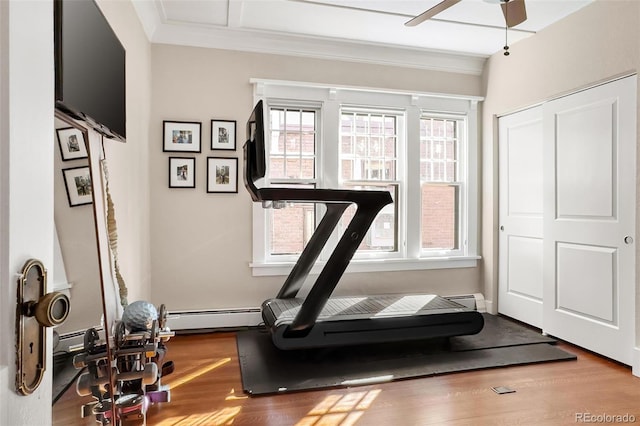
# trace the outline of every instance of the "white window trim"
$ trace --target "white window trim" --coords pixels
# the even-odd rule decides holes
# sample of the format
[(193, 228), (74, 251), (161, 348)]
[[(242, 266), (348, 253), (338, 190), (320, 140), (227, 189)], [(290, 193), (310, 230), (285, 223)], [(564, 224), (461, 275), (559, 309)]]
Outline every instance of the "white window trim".
[[(460, 121), (464, 122), (465, 133), (462, 137), (464, 143), (459, 148), (459, 159), (465, 167), (459, 169), (460, 178), (453, 182), (433, 182), (433, 184), (440, 185), (457, 185), (460, 189), (460, 198), (465, 199), (459, 212), (460, 218), (460, 234), (467, 237), (469, 232), (468, 219), (469, 221), (468, 195), (470, 182), (469, 179), (469, 166), (472, 159), (469, 154), (469, 145), (468, 141), (469, 135), (469, 121), (466, 114), (445, 114), (438, 112), (426, 111), (422, 111), (420, 118), (427, 116), (435, 118)], [(456, 249), (428, 249), (420, 248), (421, 257), (430, 257), (430, 253), (442, 252), (449, 256), (454, 257), (465, 256), (469, 251), (468, 237), (467, 240), (460, 241), (461, 246)], [(419, 214), (412, 210), (410, 214)], [(416, 226), (421, 226), (419, 221)], [(420, 181), (420, 175), (416, 178)]]
[[(324, 140), (339, 140), (339, 126), (329, 124), (327, 117), (339, 117), (341, 105), (361, 105), (386, 109), (402, 109), (405, 113), (405, 136), (407, 140), (419, 140), (419, 121), (424, 112), (464, 116), (467, 122), (465, 181), (467, 185), (465, 208), (460, 214), (465, 216), (462, 222), (467, 239), (464, 253), (458, 256), (424, 257), (417, 233), (410, 233), (406, 230), (420, 228), (418, 215), (408, 215), (399, 221), (399, 258), (367, 259), (354, 257), (345, 272), (369, 272), (421, 270), (472, 267), (477, 266), (478, 254), (478, 185), (472, 183), (478, 171), (478, 122), (477, 103), (483, 101), (482, 97), (406, 91), (364, 87), (331, 85), (290, 81), (255, 79), (249, 81), (254, 87), (254, 105), (259, 100), (277, 99), (298, 103), (320, 103), (322, 119), (319, 133)], [(268, 226), (265, 211), (260, 203), (253, 203), (252, 219), (253, 227), (253, 260), (250, 264), (253, 276), (287, 275), (295, 263), (293, 258), (274, 261), (266, 252)], [(324, 144), (320, 141), (322, 148), (317, 154), (317, 179), (322, 179), (325, 187), (339, 188), (339, 144)], [(419, 179), (408, 180), (408, 176), (419, 176), (419, 166), (416, 162), (406, 164), (401, 178), (407, 182), (401, 197), (402, 207), (406, 212), (418, 207), (414, 204), (420, 201), (407, 196), (410, 185), (419, 185)], [(417, 158), (419, 154), (419, 144), (407, 144), (402, 149), (404, 158)], [(319, 260), (310, 273), (315, 274), (320, 272), (324, 262)], [(326, 169), (330, 172), (320, 176)], [(331, 239), (327, 246), (333, 247)]]

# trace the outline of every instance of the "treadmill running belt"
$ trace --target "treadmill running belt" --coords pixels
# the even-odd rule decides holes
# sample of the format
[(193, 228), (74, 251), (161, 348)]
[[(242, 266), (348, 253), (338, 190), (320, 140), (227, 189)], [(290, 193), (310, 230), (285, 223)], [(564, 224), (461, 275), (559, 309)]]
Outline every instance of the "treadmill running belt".
[[(450, 312), (465, 310), (469, 309), (458, 303), (435, 295), (427, 294), (417, 295), (406, 295), (360, 296), (335, 297), (328, 300), (317, 321), (333, 321), (346, 319), (382, 317), (410, 315), (424, 315), (442, 313), (444, 309)], [(293, 320), (304, 300), (300, 298), (290, 299), (270, 299), (266, 303), (278, 322)]]

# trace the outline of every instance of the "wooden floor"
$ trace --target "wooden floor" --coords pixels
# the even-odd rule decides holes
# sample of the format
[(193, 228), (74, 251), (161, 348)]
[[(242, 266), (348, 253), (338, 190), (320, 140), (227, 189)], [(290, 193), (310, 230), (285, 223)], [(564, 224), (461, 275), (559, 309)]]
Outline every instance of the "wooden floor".
[[(176, 336), (169, 341), (167, 359), (175, 361), (176, 371), (164, 379), (163, 383), (171, 385), (171, 402), (154, 405), (148, 410), (147, 425), (278, 425), (303, 425), (326, 426), (333, 425), (559, 425), (580, 423), (580, 415), (582, 420), (618, 420), (631, 419), (640, 424), (640, 378), (633, 377), (629, 368), (562, 342), (558, 346), (578, 355), (578, 360), (476, 371), (351, 388), (304, 392), (271, 396), (249, 397), (243, 394), (234, 332)], [(94, 419), (80, 419), (80, 406), (91, 399), (78, 397), (72, 386), (53, 407), (54, 425), (96, 425)], [(493, 386), (508, 386), (517, 392), (500, 395), (492, 391)]]

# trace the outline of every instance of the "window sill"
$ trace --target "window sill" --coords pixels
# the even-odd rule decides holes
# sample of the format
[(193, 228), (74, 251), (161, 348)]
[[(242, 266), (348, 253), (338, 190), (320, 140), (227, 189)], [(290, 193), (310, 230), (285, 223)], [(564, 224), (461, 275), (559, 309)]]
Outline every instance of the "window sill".
[[(460, 256), (458, 257), (426, 258), (422, 259), (382, 259), (368, 260), (360, 259), (351, 261), (344, 273), (381, 272), (422, 270), (464, 268), (476, 267), (480, 256)], [(294, 262), (273, 262), (271, 263), (251, 263), (252, 273), (253, 276), (287, 276), (294, 266)], [(326, 262), (317, 262), (311, 270), (311, 274), (319, 274), (324, 266)]]

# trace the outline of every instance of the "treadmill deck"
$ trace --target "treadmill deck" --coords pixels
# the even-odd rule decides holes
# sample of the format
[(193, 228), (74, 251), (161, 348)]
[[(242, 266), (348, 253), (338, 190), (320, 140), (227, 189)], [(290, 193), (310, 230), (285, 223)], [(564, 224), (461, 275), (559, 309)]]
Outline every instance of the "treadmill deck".
[[(341, 321), (351, 319), (365, 319), (404, 316), (411, 315), (429, 315), (447, 312), (459, 312), (469, 310), (466, 306), (436, 295), (428, 294), (406, 295), (356, 296), (336, 297), (330, 298), (321, 312), (317, 321)], [(263, 303), (263, 307), (268, 306), (275, 318), (275, 324), (290, 323), (297, 314), (304, 299), (300, 298), (291, 298), (289, 299), (270, 299)]]

